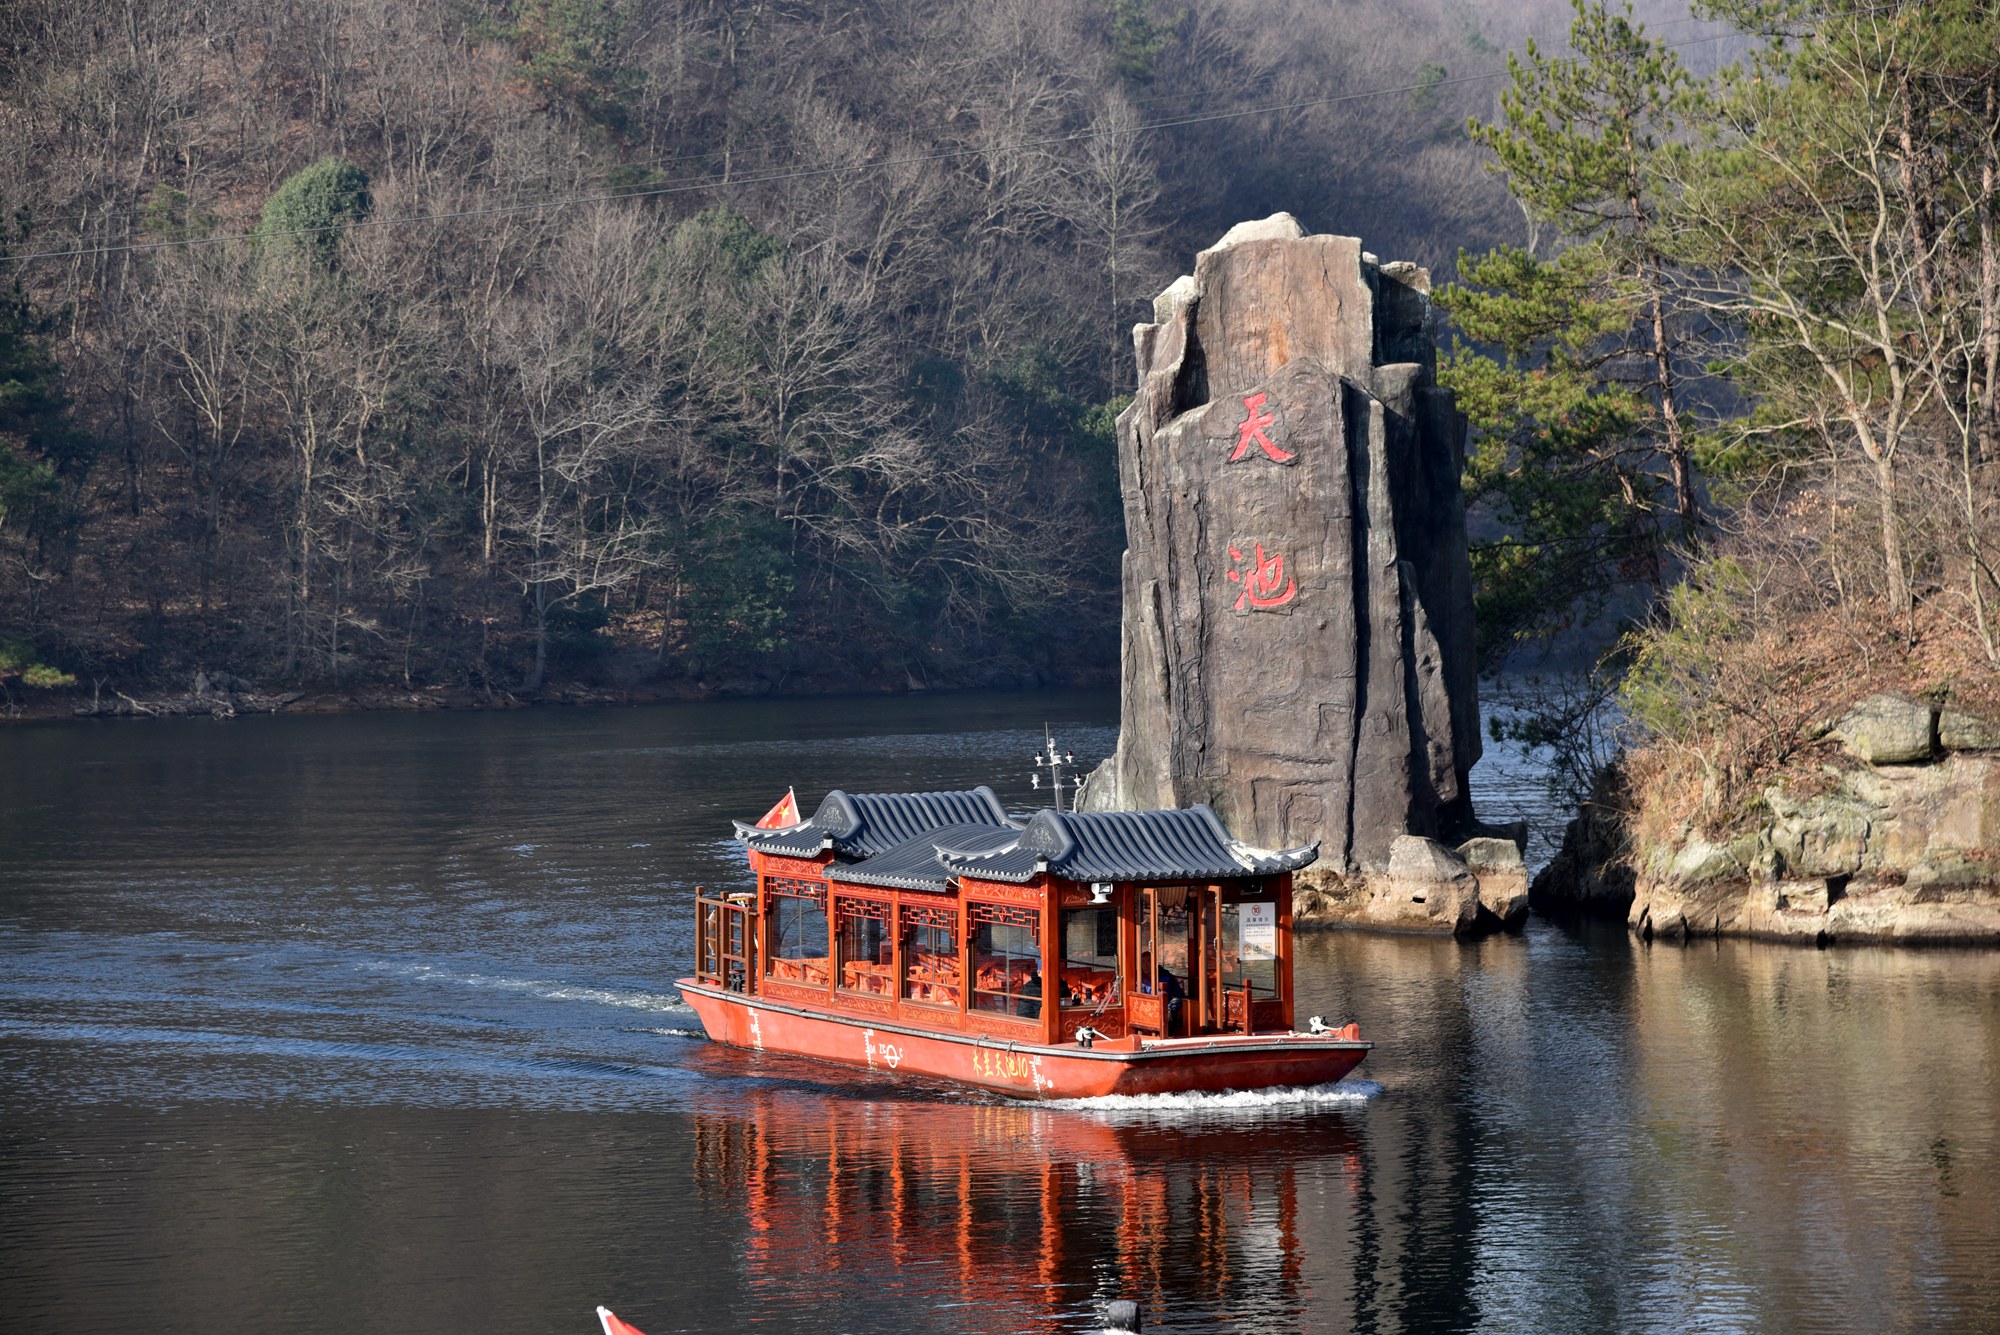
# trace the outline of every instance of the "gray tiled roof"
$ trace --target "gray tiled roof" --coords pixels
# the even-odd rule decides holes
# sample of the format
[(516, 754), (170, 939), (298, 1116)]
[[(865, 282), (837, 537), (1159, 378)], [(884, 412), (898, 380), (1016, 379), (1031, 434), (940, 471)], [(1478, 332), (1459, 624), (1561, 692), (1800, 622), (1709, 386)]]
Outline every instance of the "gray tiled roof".
[(1044, 868), (1071, 881), (1238, 879), (1296, 870), (1316, 860), (1318, 843), (1291, 850), (1272, 851), (1255, 848), (1231, 837), (1209, 806), (1199, 804), (1188, 809), (1097, 813), (1039, 812), (1017, 836), (997, 845), (955, 844), (939, 839), (938, 860), (948, 872), (1007, 882), (1025, 883)]
[(983, 785), (971, 790), (892, 794), (852, 794), (837, 790), (829, 792), (813, 816), (800, 824), (777, 830), (760, 829), (748, 822), (736, 821), (737, 836), (752, 850), (784, 856), (811, 857), (830, 849), (843, 858), (867, 858), (949, 825), (998, 826), (1014, 829), (993, 789)]
[(1019, 826), (972, 823), (946, 826), (861, 861), (847, 864), (836, 863), (828, 868), (827, 879), (842, 883), (941, 892), (947, 891), (949, 874), (938, 858), (938, 846), (945, 843), (955, 848), (990, 848), (1013, 842), (1021, 831)]

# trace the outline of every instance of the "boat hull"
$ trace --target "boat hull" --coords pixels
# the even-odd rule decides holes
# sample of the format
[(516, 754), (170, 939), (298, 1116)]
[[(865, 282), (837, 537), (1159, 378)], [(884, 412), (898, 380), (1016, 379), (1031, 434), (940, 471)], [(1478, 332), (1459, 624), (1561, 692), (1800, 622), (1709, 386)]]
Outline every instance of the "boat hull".
[(1089, 1050), (1077, 1045), (1044, 1046), (958, 1033), (944, 1033), (802, 1009), (681, 979), (678, 984), (684, 999), (696, 1010), (710, 1039), (735, 1047), (800, 1056), (891, 1075), (944, 1079), (1027, 1099), (1064, 1099), (1127, 1095), (1232, 1091), (1327, 1084), (1344, 1077), (1360, 1063), (1373, 1044), (1356, 1039), (1309, 1035), (1213, 1035), (1190, 1039), (1102, 1041)]

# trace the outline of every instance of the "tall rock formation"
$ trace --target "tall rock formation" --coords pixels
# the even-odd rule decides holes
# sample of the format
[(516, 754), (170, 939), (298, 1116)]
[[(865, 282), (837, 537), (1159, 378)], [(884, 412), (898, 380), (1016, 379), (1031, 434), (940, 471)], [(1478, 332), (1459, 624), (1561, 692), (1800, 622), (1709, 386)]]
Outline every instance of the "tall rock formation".
[(1466, 774), (1481, 752), (1471, 590), (1460, 480), (1466, 428), (1449, 392), (1437, 387), (1428, 273), (1412, 264), (1380, 264), (1355, 238), (1307, 234), (1287, 213), (1234, 228), (1155, 300), (1155, 323), (1137, 326), (1138, 396), (1117, 422), (1128, 544), (1123, 566), (1122, 732), (1116, 753), (1089, 780), (1084, 805), (1099, 809), (1211, 804), (1239, 839), (1270, 848), (1319, 840), (1328, 872), (1386, 872), (1398, 836), (1464, 837), (1472, 819)]

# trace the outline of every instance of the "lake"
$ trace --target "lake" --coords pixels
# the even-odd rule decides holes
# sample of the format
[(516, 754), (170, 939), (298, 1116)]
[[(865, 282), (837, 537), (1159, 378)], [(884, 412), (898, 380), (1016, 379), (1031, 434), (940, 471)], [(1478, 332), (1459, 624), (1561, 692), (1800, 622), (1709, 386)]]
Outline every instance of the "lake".
[[(0, 731), (0, 1330), (593, 1333), (600, 1302), (646, 1331), (1090, 1331), (1105, 1300), (1138, 1299), (1152, 1331), (2000, 1331), (2000, 952), (1636, 944), (1620, 930), (1532, 922), (1524, 934), (1472, 943), (1327, 932), (1301, 940), (1299, 1012), (1358, 1022), (1377, 1046), (1356, 1080), (1284, 1094), (1037, 1107), (708, 1045), (671, 983), (689, 965), (694, 887), (748, 884), (729, 818), (755, 818), (792, 784), (809, 812), (829, 786), (876, 790), (993, 785), (1023, 811), (1044, 724), (1082, 757), (1108, 753), (1116, 734), (1110, 694), (1024, 694), (726, 703), (622, 709), (24, 726)], [(1485, 816), (1546, 815), (1532, 771), (1496, 754), (1475, 778)]]

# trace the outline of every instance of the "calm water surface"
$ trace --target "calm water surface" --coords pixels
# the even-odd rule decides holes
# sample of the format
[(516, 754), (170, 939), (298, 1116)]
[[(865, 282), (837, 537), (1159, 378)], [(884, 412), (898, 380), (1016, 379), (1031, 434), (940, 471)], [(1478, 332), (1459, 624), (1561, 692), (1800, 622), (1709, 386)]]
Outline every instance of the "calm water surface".
[[(106, 724), (0, 730), (0, 1330), (591, 1333), (600, 1301), (648, 1331), (1083, 1331), (1107, 1298), (1139, 1298), (1151, 1329), (1175, 1331), (2000, 1331), (2000, 954), (1657, 946), (1536, 922), (1524, 936), (1472, 944), (1329, 933), (1303, 942), (1300, 1011), (1359, 1021), (1377, 1045), (1358, 1082), (1283, 1096), (1035, 1108), (707, 1045), (670, 983), (688, 964), (693, 887), (745, 881), (728, 818), (759, 814), (791, 783), (809, 810), (829, 785), (871, 790), (993, 783), (1019, 807), (1044, 721), (1082, 755), (1109, 751), (1116, 717), (1108, 695), (712, 704), (639, 710)], [(1532, 775), (1482, 772), (1482, 807), (1504, 817), (1534, 800)]]

